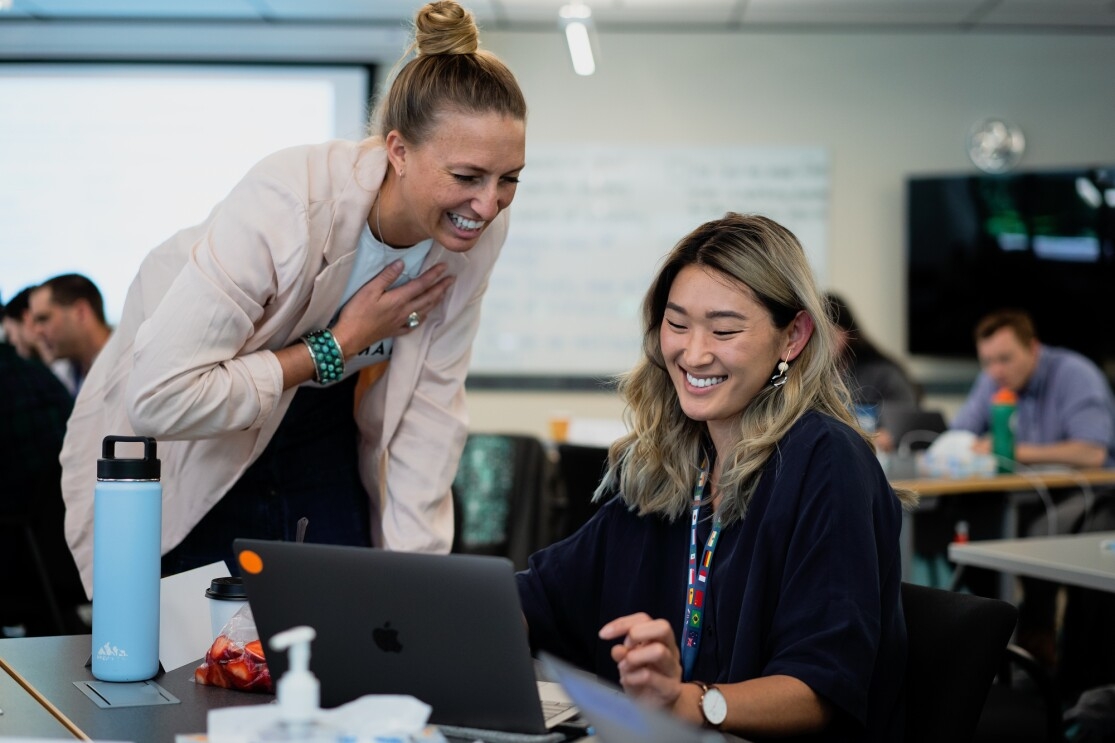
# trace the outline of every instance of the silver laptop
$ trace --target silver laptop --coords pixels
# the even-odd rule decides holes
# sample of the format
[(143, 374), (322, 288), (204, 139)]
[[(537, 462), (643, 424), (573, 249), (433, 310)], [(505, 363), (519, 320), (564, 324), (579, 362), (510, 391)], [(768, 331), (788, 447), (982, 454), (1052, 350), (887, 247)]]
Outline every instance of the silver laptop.
[[(277, 680), (287, 667), (286, 653), (267, 652), (269, 640), (276, 633), (297, 625), (313, 626), (318, 633), (311, 647), (311, 669), (320, 681), (322, 707), (334, 707), (367, 694), (409, 694), (432, 706), (432, 724), (520, 733), (542, 733), (577, 714), (557, 684), (537, 684), (511, 562), (499, 557), (405, 553), (377, 549), (244, 539), (234, 541), (234, 553), (254, 552), (261, 567), (257, 572), (240, 571), (273, 679)], [(544, 715), (543, 693), (548, 697)]]
[(593, 739), (605, 743), (725, 743), (729, 740), (747, 742), (735, 737), (728, 738), (716, 732), (695, 727), (666, 712), (646, 706), (627, 696), (620, 688), (578, 669), (548, 653), (542, 652), (540, 658), (546, 675), (561, 684), (586, 721), (591, 724)]

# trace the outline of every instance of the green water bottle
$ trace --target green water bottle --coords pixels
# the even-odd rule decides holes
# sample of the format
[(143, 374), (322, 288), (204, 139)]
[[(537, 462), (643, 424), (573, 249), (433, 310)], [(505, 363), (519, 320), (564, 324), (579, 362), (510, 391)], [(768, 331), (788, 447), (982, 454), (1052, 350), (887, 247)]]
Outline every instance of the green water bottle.
[(1015, 451), (1014, 428), (1014, 418), (1017, 406), (1017, 396), (1012, 390), (1004, 388), (996, 392), (992, 399), (990, 415), (990, 430), (992, 442), (992, 452), (996, 457), (999, 473), (1014, 472)]

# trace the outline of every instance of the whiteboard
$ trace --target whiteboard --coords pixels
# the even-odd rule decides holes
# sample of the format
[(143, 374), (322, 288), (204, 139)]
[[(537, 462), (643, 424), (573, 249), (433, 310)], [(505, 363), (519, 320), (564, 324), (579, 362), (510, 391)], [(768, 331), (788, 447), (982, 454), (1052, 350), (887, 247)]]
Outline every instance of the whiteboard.
[(639, 314), (642, 299), (662, 258), (679, 240), (703, 222), (723, 216), (728, 211), (763, 214), (787, 226), (801, 241), (820, 286), (825, 284), (830, 184), (828, 152), (822, 147), (653, 147), (645, 145), (544, 145), (528, 146), (525, 170), (511, 209), (511, 229), (484, 301), (481, 323), (472, 359), (471, 376), (603, 377), (628, 370), (637, 359), (641, 342)]

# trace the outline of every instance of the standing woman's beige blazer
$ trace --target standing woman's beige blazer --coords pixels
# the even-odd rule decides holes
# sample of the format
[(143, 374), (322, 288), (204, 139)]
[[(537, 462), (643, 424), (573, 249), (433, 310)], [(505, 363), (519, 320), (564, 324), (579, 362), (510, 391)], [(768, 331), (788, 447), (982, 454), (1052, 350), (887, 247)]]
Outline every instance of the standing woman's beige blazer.
[[(360, 142), (336, 141), (281, 151), (259, 162), (201, 224), (181, 231), (148, 254), (130, 288), (119, 325), (91, 369), (76, 401), (61, 455), (67, 538), (88, 593), (92, 592), (93, 490), (104, 435), (150, 435), (157, 438), (164, 494), (162, 549), (164, 554), (179, 543), (268, 445), (296, 390), (284, 391), (276, 350), (297, 342), (303, 333), (326, 326), (338, 310), (362, 230), (385, 173), (387, 157), (378, 138)], [(364, 394), (355, 413), (360, 433), (359, 451), (361, 478), (371, 500), (373, 540), (390, 549), (448, 552), (452, 540), (453, 520), (450, 487), (467, 434), (464, 383), (486, 284), (507, 233), (508, 217), (505, 210), (468, 253), (454, 253), (434, 244), (425, 265), (444, 262), (456, 280), (442, 303), (415, 331), (397, 338), (387, 372)]]

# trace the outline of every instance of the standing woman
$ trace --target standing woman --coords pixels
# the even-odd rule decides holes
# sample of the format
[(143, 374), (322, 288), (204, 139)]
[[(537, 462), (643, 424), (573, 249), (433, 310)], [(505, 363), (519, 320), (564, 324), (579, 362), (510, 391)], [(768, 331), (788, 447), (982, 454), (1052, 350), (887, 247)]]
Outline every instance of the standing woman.
[(93, 483), (103, 435), (132, 433), (158, 438), (164, 490), (163, 571), (168, 574), (224, 558), (235, 571), (230, 540), (239, 536), (292, 540), (299, 518), (308, 517), (307, 541), (448, 552), (454, 531), (450, 487), (468, 430), (463, 388), (484, 291), (509, 227), (507, 214), (525, 158), (525, 100), (511, 72), (492, 54), (480, 50), (474, 17), (451, 0), (428, 3), (416, 13), (415, 57), (402, 66), (379, 105), (377, 135), (360, 142), (334, 141), (282, 150), (258, 163), (201, 224), (180, 231), (147, 256), (128, 293), (121, 322), (91, 370), (74, 409), (62, 454), (67, 537), (87, 589), (91, 591)]
[(801, 247), (790, 231), (763, 217), (729, 215), (694, 229), (667, 257), (643, 302), (643, 359), (620, 381), (632, 431), (611, 446), (609, 470), (599, 492), (618, 491), (579, 532), (531, 557), (528, 569), (517, 576), (531, 643), (622, 684), (628, 692), (696, 723), (714, 726), (755, 740), (771, 738), (889, 743), (903, 738), (901, 690), (906, 656), (905, 624), (899, 597), (901, 502), (881, 471), (866, 435), (856, 427), (836, 360), (835, 333)]

